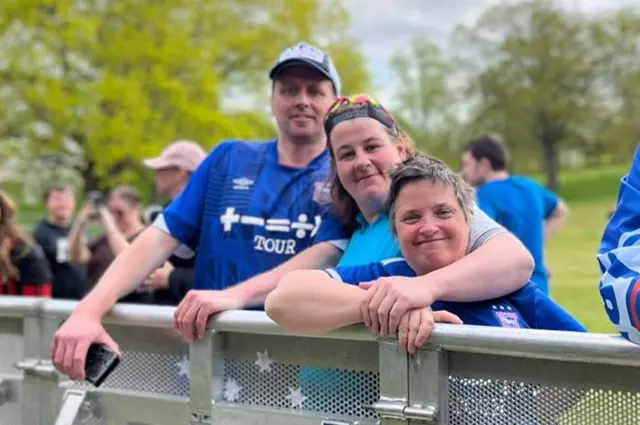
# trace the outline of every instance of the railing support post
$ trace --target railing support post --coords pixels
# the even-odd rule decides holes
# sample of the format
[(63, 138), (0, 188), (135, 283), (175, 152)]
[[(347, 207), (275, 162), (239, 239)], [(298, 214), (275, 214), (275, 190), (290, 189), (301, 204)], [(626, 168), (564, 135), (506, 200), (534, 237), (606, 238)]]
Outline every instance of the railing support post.
[(190, 425), (210, 425), (212, 421), (212, 381), (213, 332), (208, 330), (204, 338), (190, 345), (189, 356), (189, 398), (190, 420)]
[(86, 397), (86, 391), (74, 390), (67, 390), (64, 395), (63, 399), (63, 403), (56, 420), (55, 425), (73, 425), (75, 422)]

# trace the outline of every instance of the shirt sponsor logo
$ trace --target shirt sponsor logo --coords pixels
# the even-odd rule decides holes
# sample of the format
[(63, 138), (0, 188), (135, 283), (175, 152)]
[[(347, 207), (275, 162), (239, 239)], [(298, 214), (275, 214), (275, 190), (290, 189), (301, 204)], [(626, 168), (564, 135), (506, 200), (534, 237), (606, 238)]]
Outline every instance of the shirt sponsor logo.
[[(225, 233), (230, 232), (235, 226), (242, 225), (261, 227), (277, 236), (279, 234), (288, 236), (288, 239), (271, 238), (260, 235), (254, 235), (254, 250), (271, 253), (291, 255), (296, 253), (296, 240), (301, 240), (307, 237), (314, 237), (317, 233), (322, 222), (322, 218), (316, 215), (311, 222), (309, 215), (303, 213), (297, 216), (297, 221), (292, 221), (289, 219), (264, 218), (237, 214), (234, 207), (228, 207), (220, 218), (221, 224)], [(290, 232), (294, 232), (295, 239), (290, 236)]]
[(234, 190), (249, 190), (252, 185), (254, 184), (254, 180), (244, 177), (240, 178), (234, 179), (232, 181)]

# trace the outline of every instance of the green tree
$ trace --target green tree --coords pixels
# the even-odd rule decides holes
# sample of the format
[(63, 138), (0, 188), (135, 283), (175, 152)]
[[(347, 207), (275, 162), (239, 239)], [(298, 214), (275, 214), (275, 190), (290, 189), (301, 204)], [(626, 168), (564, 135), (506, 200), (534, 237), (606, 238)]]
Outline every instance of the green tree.
[(401, 126), (412, 135), (420, 149), (447, 160), (451, 160), (458, 155), (454, 152), (458, 130), (456, 113), (455, 94), (452, 85), (452, 65), (444, 56), (439, 47), (424, 38), (419, 37), (410, 41), (407, 51), (399, 51), (391, 57), (389, 64), (395, 75), (397, 84), (395, 113)]
[(603, 77), (603, 97), (605, 105), (598, 109), (591, 122), (600, 129), (597, 139), (592, 145), (592, 155), (599, 158), (605, 157), (612, 161), (627, 163), (640, 139), (640, 43), (640, 9), (629, 8), (615, 11), (602, 18), (598, 31), (598, 48), (605, 52), (608, 58), (607, 65), (607, 73)]
[(530, 157), (537, 151), (542, 153), (540, 160), (546, 173), (548, 186), (555, 189), (559, 186), (558, 177), (560, 153), (578, 143), (582, 131), (588, 124), (595, 106), (601, 104), (597, 87), (606, 71), (608, 56), (604, 50), (596, 48), (598, 22), (581, 13), (564, 9), (551, 0), (530, 1), (515, 4), (503, 4), (488, 8), (474, 25), (459, 28), (456, 37), (461, 46), (471, 52), (468, 69), (473, 76), (470, 93), (476, 94), (477, 103), (473, 113), (476, 126), (502, 133), (522, 153), (521, 158)]
[(21, 138), (28, 141), (34, 157), (79, 156), (81, 160), (70, 165), (82, 174), (87, 188), (106, 187), (122, 182), (133, 182), (147, 175), (140, 165), (140, 158), (158, 153), (162, 146), (177, 138), (194, 139), (209, 149), (227, 137), (264, 139), (275, 134), (271, 121), (262, 111), (232, 110), (223, 106), (232, 92), (248, 98), (263, 98), (269, 84), (266, 73), (283, 48), (300, 40), (318, 42), (334, 54), (347, 89), (359, 90), (368, 85), (368, 76), (357, 44), (347, 37), (348, 16), (340, 1), (300, 0), (273, 1), (269, 0), (168, 0), (160, 2), (142, 2), (135, 0), (96, 1), (92, 0), (4, 0), (0, 19), (0, 103), (12, 111), (0, 126), (0, 140)]

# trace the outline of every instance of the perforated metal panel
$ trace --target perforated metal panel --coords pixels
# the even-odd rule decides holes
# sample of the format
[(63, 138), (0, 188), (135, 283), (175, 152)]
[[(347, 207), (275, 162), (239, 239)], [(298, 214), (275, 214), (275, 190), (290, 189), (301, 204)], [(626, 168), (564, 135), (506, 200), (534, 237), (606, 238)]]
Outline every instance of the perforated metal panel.
[[(369, 405), (379, 400), (379, 373), (368, 371), (355, 371), (272, 363), (269, 371), (261, 371), (255, 362), (240, 360), (226, 360), (224, 364), (224, 381), (226, 385), (221, 393), (215, 394), (216, 402), (233, 402), (253, 406), (290, 409), (319, 412), (334, 415), (357, 417), (376, 417), (371, 411), (362, 409), (362, 405)], [(235, 385), (239, 390), (233, 391)]]
[(23, 359), (23, 339), (21, 335), (22, 321), (18, 319), (0, 318), (0, 381), (5, 381), (0, 383), (0, 425), (18, 425), (22, 424), (21, 386), (19, 382), (14, 382), (20, 378), (21, 373), (13, 367), (14, 363)]
[(582, 388), (567, 388), (504, 380), (476, 379), (469, 377), (449, 376), (449, 425), (636, 425), (640, 423), (640, 393)]
[[(102, 383), (101, 388), (134, 391), (167, 395), (184, 396), (189, 396), (189, 384), (188, 377), (181, 373), (184, 369), (180, 366), (184, 361), (186, 355), (179, 356), (163, 353), (131, 351), (123, 350), (123, 360), (110, 376)], [(84, 383), (79, 385), (89, 387), (89, 384)]]

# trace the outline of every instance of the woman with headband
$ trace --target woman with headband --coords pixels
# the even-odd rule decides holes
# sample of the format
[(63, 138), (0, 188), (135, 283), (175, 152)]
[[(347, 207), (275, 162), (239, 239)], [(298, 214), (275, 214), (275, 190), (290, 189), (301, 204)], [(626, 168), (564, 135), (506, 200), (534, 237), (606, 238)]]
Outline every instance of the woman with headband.
[[(360, 307), (366, 296), (366, 292), (359, 284), (381, 278), (402, 277), (407, 285), (410, 279), (420, 281), (416, 276), (426, 276), (463, 259), (468, 250), (470, 227), (474, 214), (474, 200), (473, 189), (440, 160), (419, 154), (409, 158), (393, 170), (384, 212), (389, 218), (390, 230), (399, 242), (402, 257), (376, 263), (340, 267), (324, 270), (302, 270), (291, 272), (267, 298), (266, 310), (270, 317), (285, 329), (303, 333), (325, 332), (346, 326), (363, 322), (364, 316)], [(539, 290), (534, 283), (530, 283), (510, 294), (489, 300), (476, 302), (451, 302), (439, 300), (427, 307), (411, 309), (399, 318), (398, 337), (400, 346), (410, 353), (415, 353), (425, 342), (431, 331), (433, 321), (472, 325), (586, 332), (585, 328), (574, 318)], [(352, 400), (353, 394), (359, 394), (358, 372), (346, 371), (337, 374), (334, 370), (306, 366), (302, 368), (299, 378), (303, 392), (312, 404), (324, 400)], [(576, 402), (578, 398), (551, 406), (544, 405), (545, 397), (528, 392), (519, 395), (528, 406), (525, 415), (555, 417)], [(462, 411), (470, 417), (469, 423), (475, 423), (474, 410)], [(515, 422), (526, 422), (525, 416)]]
[[(389, 221), (384, 211), (384, 203), (389, 193), (390, 171), (402, 161), (415, 155), (416, 151), (412, 139), (399, 128), (391, 114), (376, 100), (363, 94), (349, 98), (340, 97), (330, 109), (325, 122), (325, 129), (332, 159), (331, 196), (338, 217), (353, 234), (337, 266), (352, 266), (381, 261), (401, 255), (398, 244), (391, 233)], [(462, 301), (484, 300), (508, 294), (524, 286), (531, 275), (532, 257), (517, 239), (483, 213), (475, 204), (466, 253), (464, 258), (426, 276), (408, 281), (398, 278), (386, 279), (372, 286), (362, 304), (362, 312), (365, 325), (375, 333), (395, 334), (400, 317), (411, 308), (427, 307), (437, 300)]]
[[(290, 273), (267, 299), (267, 313), (286, 328), (300, 332), (321, 332), (361, 322), (365, 318), (358, 304), (365, 296), (360, 284), (382, 277), (400, 276), (409, 279), (428, 275), (461, 260), (468, 251), (470, 224), (475, 213), (473, 189), (440, 160), (419, 153), (399, 164), (390, 174), (390, 189), (383, 207), (390, 224), (389, 230), (398, 241), (400, 252), (398, 257), (384, 261), (322, 270), (301, 270)], [(452, 302), (437, 300), (431, 306), (440, 321), (478, 325), (555, 330), (586, 331), (576, 320), (539, 290), (534, 283), (529, 282), (522, 288), (508, 295), (478, 302)], [(424, 308), (416, 308), (402, 315), (399, 330), (400, 343), (410, 352), (414, 352), (424, 342), (430, 330), (430, 320), (426, 318)]]

